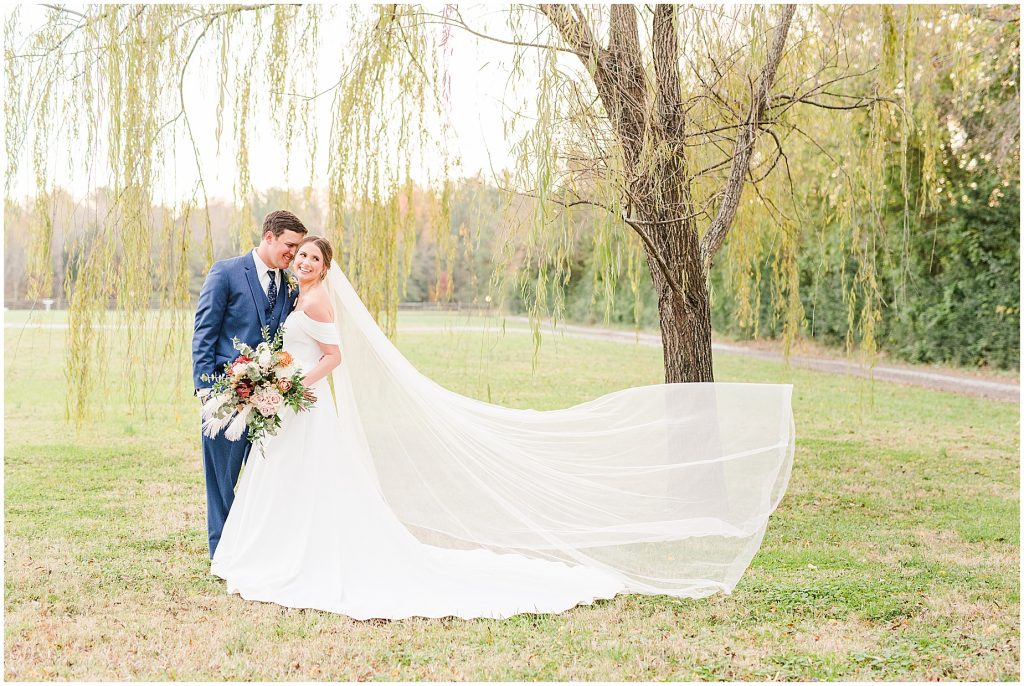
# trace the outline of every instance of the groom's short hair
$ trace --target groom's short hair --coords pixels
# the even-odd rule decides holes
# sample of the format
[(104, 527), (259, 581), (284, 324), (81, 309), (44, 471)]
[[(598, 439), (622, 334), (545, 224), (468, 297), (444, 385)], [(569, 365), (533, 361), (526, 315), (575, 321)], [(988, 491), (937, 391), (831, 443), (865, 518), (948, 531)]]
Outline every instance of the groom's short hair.
[(272, 232), (275, 237), (280, 237), (284, 231), (292, 231), (303, 235), (307, 233), (307, 229), (298, 218), (297, 216), (286, 210), (277, 210), (267, 214), (264, 220), (262, 235), (268, 231)]

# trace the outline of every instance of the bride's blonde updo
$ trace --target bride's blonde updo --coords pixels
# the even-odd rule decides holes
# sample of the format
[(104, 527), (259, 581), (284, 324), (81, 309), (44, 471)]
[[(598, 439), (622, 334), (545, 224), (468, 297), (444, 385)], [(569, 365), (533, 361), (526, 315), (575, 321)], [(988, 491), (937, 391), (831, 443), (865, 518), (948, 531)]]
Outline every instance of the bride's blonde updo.
[(324, 237), (313, 235), (308, 235), (299, 244), (299, 248), (308, 243), (313, 243), (321, 252), (323, 259), (323, 264), (324, 270), (320, 278), (322, 280), (325, 278), (331, 265), (333, 256), (333, 249), (329, 241)]

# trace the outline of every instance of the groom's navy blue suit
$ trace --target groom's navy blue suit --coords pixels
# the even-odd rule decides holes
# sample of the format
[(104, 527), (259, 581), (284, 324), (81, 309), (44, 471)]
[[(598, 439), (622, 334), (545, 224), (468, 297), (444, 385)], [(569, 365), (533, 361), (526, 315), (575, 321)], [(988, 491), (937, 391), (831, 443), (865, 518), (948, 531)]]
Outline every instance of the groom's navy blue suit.
[[(273, 311), (268, 309), (269, 302), (251, 252), (245, 255), (213, 263), (199, 296), (192, 345), (194, 386), (197, 390), (213, 385), (201, 378), (205, 374), (214, 375), (223, 373), (225, 364), (235, 359), (239, 355), (231, 339), (236, 338), (254, 348), (262, 339), (261, 327), (269, 326), (271, 338), (292, 309), (298, 294), (298, 289), (289, 290), (284, 270), (276, 270), (278, 293)], [(247, 458), (251, 445), (244, 435), (240, 441), (229, 441), (222, 432), (216, 438), (202, 437), (207, 499), (209, 547), (212, 560), (234, 497), (234, 488), (243, 463)]]

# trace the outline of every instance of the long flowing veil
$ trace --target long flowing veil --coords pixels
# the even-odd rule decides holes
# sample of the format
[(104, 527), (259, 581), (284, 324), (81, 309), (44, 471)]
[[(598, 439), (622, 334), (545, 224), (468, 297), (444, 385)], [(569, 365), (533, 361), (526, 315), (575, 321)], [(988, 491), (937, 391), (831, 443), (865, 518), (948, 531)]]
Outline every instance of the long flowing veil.
[(402, 523), (423, 543), (448, 548), (482, 548), (591, 566), (620, 576), (629, 592), (695, 597), (731, 591), (759, 548), (769, 517), (783, 497), (791, 471), (794, 443), (790, 385), (716, 383), (655, 385), (621, 390), (564, 410), (543, 411), (511, 409), (483, 402), (447, 390), (418, 372), (382, 332), (339, 267), (331, 266), (327, 280), (341, 341), (342, 363), (332, 374), (341, 428), (355, 438), (358, 456), (376, 477), (382, 495)]

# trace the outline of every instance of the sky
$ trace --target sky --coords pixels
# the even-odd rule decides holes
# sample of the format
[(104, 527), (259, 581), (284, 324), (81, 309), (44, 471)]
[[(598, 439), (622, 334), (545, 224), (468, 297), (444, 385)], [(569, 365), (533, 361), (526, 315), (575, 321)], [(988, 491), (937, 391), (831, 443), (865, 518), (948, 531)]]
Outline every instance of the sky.
[[(503, 121), (509, 103), (529, 104), (529, 93), (511, 91), (508, 77), (513, 48), (490, 41), (481, 40), (458, 28), (452, 30), (446, 62), (450, 80), (450, 121), (455, 135), (448, 141), (450, 154), (461, 162), (452, 172), (452, 176), (472, 176), (480, 172), (486, 177), (511, 165), (510, 152), (512, 141), (506, 139)], [(214, 74), (216, 61), (209, 44), (205, 52), (201, 49), (190, 66), (185, 84), (186, 106), (199, 153), (208, 196), (231, 199), (237, 176), (232, 114), (226, 110), (219, 154), (214, 136), (216, 92)], [(250, 160), (252, 186), (259, 191), (272, 187), (303, 187), (309, 183), (308, 155), (300, 135), (296, 142), (286, 177), (284, 148), (274, 137), (268, 108), (262, 107), (254, 114), (251, 127)], [(317, 62), (317, 83), (321, 89), (339, 79), (343, 51), (352, 47), (345, 39), (345, 17), (341, 11), (326, 16), (320, 27), (321, 47)], [(180, 132), (164, 167), (164, 183), (156, 197), (177, 201), (190, 196), (196, 183), (195, 160), (191, 144)], [(69, 160), (103, 159), (104, 153), (73, 145), (56, 148), (50, 160), (53, 178), (77, 197), (83, 197), (91, 187), (101, 185), (104, 171), (88, 176), (78, 168), (69, 169)], [(326, 186), (327, 152), (331, 118), (332, 93), (316, 98), (314, 124), (319, 138), (314, 187)], [(470, 25), (481, 30), (485, 23), (500, 32), (504, 22), (500, 8), (476, 6), (460, 8)], [(14, 185), (14, 197), (25, 197), (36, 190), (26, 149)], [(21, 17), (22, 26), (36, 26), (45, 22), (46, 9), (36, 6), (23, 6)], [(431, 172), (418, 167), (411, 172), (418, 182), (425, 183)]]

